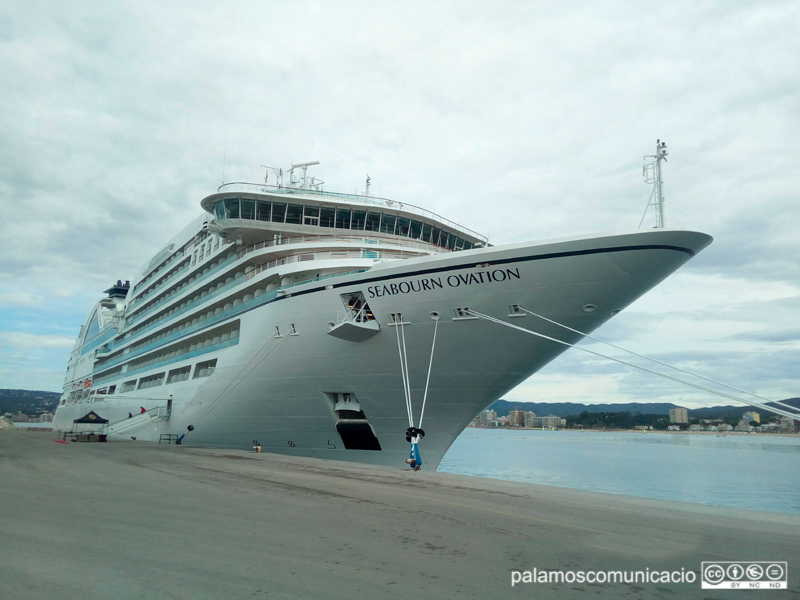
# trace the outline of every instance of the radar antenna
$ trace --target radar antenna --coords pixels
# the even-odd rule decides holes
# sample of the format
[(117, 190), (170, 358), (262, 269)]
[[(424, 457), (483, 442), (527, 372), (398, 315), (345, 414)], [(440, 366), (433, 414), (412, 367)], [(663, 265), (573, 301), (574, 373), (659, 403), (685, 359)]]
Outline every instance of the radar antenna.
[(654, 207), (655, 221), (655, 228), (664, 228), (664, 206), (663, 183), (661, 163), (662, 161), (666, 162), (667, 151), (666, 144), (659, 139), (656, 144), (656, 154), (643, 156), (645, 161), (649, 158), (654, 160), (650, 162), (646, 162), (643, 167), (643, 174), (646, 184), (652, 184), (653, 186), (649, 201), (639, 225), (640, 228), (650, 206)]

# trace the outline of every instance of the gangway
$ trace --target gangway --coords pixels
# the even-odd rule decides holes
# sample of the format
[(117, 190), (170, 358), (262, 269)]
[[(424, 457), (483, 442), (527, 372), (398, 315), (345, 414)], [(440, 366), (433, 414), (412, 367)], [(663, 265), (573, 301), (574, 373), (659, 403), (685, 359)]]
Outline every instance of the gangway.
[(133, 430), (138, 429), (151, 422), (158, 419), (163, 420), (168, 420), (171, 412), (171, 407), (168, 403), (167, 405), (157, 406), (136, 415), (121, 420), (109, 425), (108, 434), (112, 435), (116, 435)]

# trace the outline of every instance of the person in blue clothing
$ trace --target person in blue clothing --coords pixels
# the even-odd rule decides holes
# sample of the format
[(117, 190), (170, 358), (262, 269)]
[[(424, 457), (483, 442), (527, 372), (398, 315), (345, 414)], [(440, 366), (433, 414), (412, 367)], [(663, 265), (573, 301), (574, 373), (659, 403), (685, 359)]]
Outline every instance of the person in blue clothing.
[(423, 430), (413, 427), (409, 427), (406, 432), (406, 440), (411, 443), (410, 457), (405, 461), (414, 471), (420, 471), (422, 463), (418, 445), (419, 441), (425, 434)]

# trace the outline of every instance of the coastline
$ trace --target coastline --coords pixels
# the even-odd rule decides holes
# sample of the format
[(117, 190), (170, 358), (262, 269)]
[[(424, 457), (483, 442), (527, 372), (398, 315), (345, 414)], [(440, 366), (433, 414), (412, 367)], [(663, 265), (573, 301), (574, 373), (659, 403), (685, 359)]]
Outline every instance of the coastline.
[(708, 435), (721, 437), (738, 435), (743, 436), (759, 436), (800, 437), (800, 432), (791, 433), (785, 432), (747, 432), (725, 431), (721, 432), (709, 431), (679, 431), (657, 430), (647, 430), (646, 434), (639, 430), (611, 428), (599, 429), (588, 428), (584, 429), (572, 428), (546, 428), (543, 430), (541, 428), (511, 427), (478, 427), (470, 425), (465, 429), (485, 430), (516, 431), (557, 431), (588, 433), (628, 433), (641, 435), (656, 434), (702, 435)]

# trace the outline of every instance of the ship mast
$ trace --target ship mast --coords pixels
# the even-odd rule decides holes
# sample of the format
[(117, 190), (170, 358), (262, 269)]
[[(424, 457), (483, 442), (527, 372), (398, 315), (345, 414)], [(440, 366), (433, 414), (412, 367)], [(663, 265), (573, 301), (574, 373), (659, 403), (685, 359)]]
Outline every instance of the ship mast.
[(649, 208), (653, 205), (655, 217), (655, 228), (664, 228), (664, 206), (663, 183), (661, 161), (666, 162), (667, 151), (666, 144), (659, 139), (656, 144), (656, 151), (655, 155), (646, 155), (643, 159), (656, 159), (648, 163), (645, 163), (643, 167), (643, 175), (647, 184), (652, 184), (653, 188), (645, 212), (639, 225), (640, 227)]

